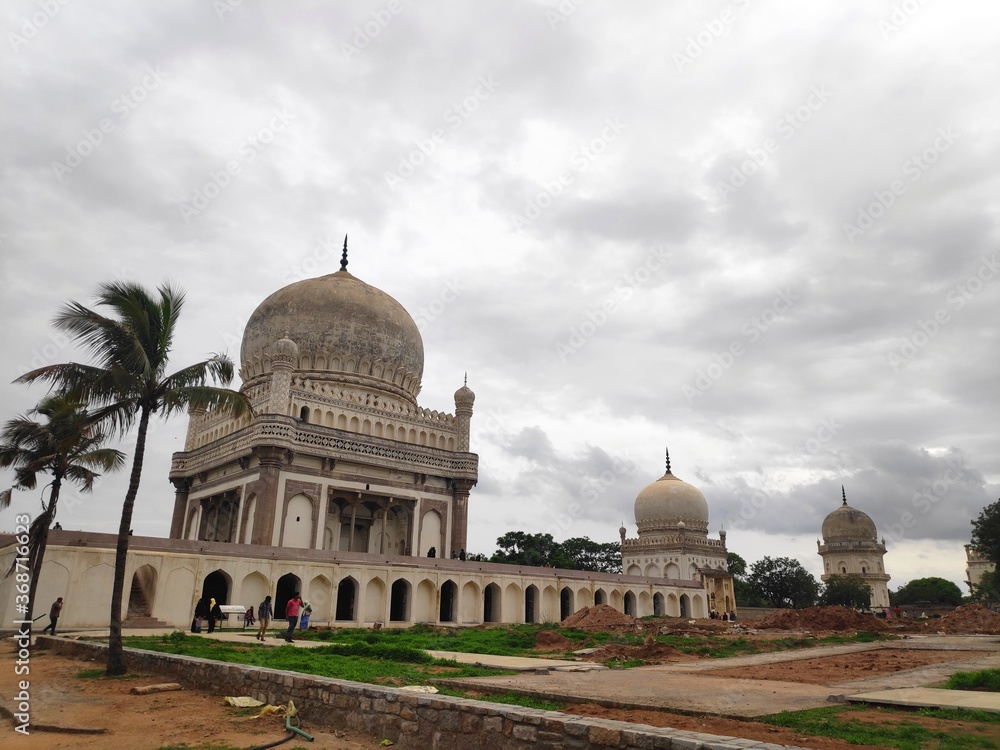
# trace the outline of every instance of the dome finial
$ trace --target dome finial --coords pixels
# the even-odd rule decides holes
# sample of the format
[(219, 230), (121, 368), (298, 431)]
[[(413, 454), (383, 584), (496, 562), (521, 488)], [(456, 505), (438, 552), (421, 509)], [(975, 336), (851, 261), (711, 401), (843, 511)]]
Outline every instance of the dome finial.
[(843, 505), (845, 506), (847, 505), (846, 496), (846, 491), (844, 487), (844, 485), (842, 485), (842, 495)]
[(348, 261), (347, 257), (348, 253), (348, 248), (347, 244), (348, 236), (349, 235), (345, 234), (342, 257), (340, 264), (341, 266), (340, 270), (346, 272), (347, 270)]
[(464, 380), (463, 385), (466, 386), (467, 386), (467, 379), (468, 381), (467, 370), (464, 375)]
[(665, 453), (666, 473), (671, 473), (671, 468), (669, 452), (669, 448), (667, 446), (665, 449)]

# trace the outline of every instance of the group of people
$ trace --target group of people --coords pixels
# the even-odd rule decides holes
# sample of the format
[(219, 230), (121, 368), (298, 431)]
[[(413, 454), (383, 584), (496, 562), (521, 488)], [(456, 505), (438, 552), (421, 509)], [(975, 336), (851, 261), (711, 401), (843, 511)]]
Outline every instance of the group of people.
[[(308, 627), (308, 619), (312, 611), (310, 605), (302, 600), (299, 592), (295, 592), (285, 606), (285, 617), (288, 624), (287, 629), (280, 636), (289, 643), (293, 643), (293, 635), (301, 620), (303, 630)], [(208, 617), (208, 633), (214, 632), (216, 624), (222, 617), (221, 608), (213, 597), (206, 601), (206, 597), (202, 597), (196, 605), (191, 629), (193, 633), (201, 632), (202, 622)], [(257, 632), (255, 637), (263, 642), (274, 615), (272, 597), (268, 594), (256, 609)], [(255, 624), (254, 609), (252, 605), (246, 609), (245, 620), (246, 624), (251, 625)]]
[(204, 621), (208, 619), (207, 630), (208, 633), (213, 633), (217, 623), (221, 622), (223, 614), (220, 606), (214, 598), (201, 597), (195, 606), (194, 617), (191, 628), (191, 632), (196, 633), (201, 632)]
[(713, 609), (710, 614), (710, 619), (719, 619), (725, 621), (736, 621), (736, 617), (735, 612), (730, 611), (719, 613)]
[[(457, 553), (452, 549), (451, 556), (452, 559), (458, 559), (462, 561), (466, 561), (466, 553), (464, 549), (462, 549)], [(427, 555), (428, 558), (435, 558), (437, 555), (436, 547), (431, 546), (428, 550)]]

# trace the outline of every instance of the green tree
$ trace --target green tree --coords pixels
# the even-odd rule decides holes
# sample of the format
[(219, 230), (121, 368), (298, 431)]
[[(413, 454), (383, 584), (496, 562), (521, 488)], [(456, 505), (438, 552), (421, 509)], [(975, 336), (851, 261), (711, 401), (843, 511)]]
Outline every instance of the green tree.
[(733, 581), (734, 595), (738, 606), (756, 607), (761, 606), (768, 606), (768, 604), (747, 578), (747, 571), (748, 567), (745, 559), (736, 553), (729, 551), (727, 555), (727, 568), (734, 576)]
[(820, 599), (820, 604), (826, 606), (844, 606), (859, 609), (870, 609), (872, 589), (859, 575), (850, 574), (848, 575), (831, 575), (827, 581), (822, 595)]
[(1000, 567), (1000, 498), (994, 503), (987, 506), (980, 512), (979, 517), (971, 522), (973, 527), (971, 542), (972, 546), (986, 559)]
[(981, 576), (979, 582), (971, 586), (971, 600), (982, 604), (992, 604), (1000, 601), (1000, 592), (999, 583), (995, 571), (986, 571)]
[(497, 539), (497, 550), (491, 558), (491, 562), (537, 567), (570, 568), (573, 561), (567, 557), (559, 544), (555, 542), (551, 534), (530, 534), (520, 531), (512, 531), (505, 534)]
[(765, 557), (751, 565), (748, 581), (769, 606), (785, 608), (803, 608), (815, 605), (819, 592), (819, 585), (814, 576), (804, 569), (798, 561), (790, 558), (775, 558)]
[(121, 639), (121, 615), (126, 563), (133, 509), (139, 486), (150, 418), (157, 413), (165, 418), (189, 408), (222, 409), (237, 417), (249, 411), (249, 404), (241, 393), (207, 384), (212, 380), (226, 386), (232, 381), (235, 366), (227, 356), (221, 354), (167, 375), (167, 367), (185, 295), (168, 284), (160, 285), (155, 296), (140, 285), (129, 282), (115, 282), (100, 285), (96, 299), (97, 307), (110, 310), (110, 317), (73, 301), (61, 309), (53, 323), (90, 351), (97, 364), (66, 363), (43, 367), (19, 377), (20, 382), (46, 381), (63, 393), (106, 412), (104, 423), (122, 435), (136, 425), (136, 439), (130, 478), (122, 510), (117, 541), (111, 609), (107, 675), (120, 675), (126, 672)]
[(911, 581), (891, 595), (891, 601), (893, 605), (913, 605), (919, 602), (926, 602), (930, 604), (943, 604), (956, 606), (961, 604), (963, 596), (961, 590), (954, 582), (938, 577), (929, 577)]
[(587, 537), (569, 538), (559, 545), (564, 556), (570, 560), (573, 569), (597, 572), (612, 573), (622, 573), (621, 556), (621, 547), (619, 542), (605, 543), (596, 542)]
[[(76, 483), (83, 492), (90, 492), (100, 471), (112, 471), (124, 465), (124, 454), (114, 449), (100, 447), (106, 437), (96, 427), (101, 415), (90, 414), (79, 402), (57, 396), (47, 396), (33, 410), (7, 422), (0, 437), (0, 468), (14, 468), (14, 481), (12, 489), (0, 493), (0, 509), (8, 508), (13, 489), (31, 490), (36, 488), (39, 474), (51, 475), (47, 500), (42, 500), (42, 512), (33, 519), (29, 527), (27, 565), (30, 576), (27, 611), (23, 618), (31, 622), (37, 587), (39, 581), (51, 523), (55, 519), (60, 493), (64, 482)], [(15, 573), (17, 566), (16, 559), (7, 574)], [(32, 417), (43, 417), (43, 422)]]

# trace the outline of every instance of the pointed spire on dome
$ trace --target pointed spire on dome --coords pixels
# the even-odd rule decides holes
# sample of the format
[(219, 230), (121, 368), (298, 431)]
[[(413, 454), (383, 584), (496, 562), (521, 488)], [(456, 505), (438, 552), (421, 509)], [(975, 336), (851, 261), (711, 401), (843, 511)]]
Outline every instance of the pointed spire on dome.
[(468, 377), (467, 372), (467, 370), (464, 374), (464, 379), (463, 386), (467, 386)]
[(669, 474), (671, 473), (671, 466), (669, 454), (669, 449), (667, 446), (665, 449), (665, 453), (666, 473)]
[(846, 496), (846, 491), (844, 487), (844, 485), (842, 485), (842, 497), (843, 505), (845, 506), (847, 505)]
[(342, 254), (342, 258), (340, 262), (340, 270), (346, 272), (348, 263), (348, 248), (347, 244), (348, 236), (346, 233), (345, 236)]

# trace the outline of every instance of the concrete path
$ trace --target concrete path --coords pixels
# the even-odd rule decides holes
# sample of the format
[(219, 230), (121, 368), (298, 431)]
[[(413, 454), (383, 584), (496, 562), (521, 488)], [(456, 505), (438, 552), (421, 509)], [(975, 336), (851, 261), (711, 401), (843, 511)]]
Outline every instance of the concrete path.
[(912, 707), (961, 708), (993, 712), (1000, 712), (1000, 693), (923, 688), (905, 688), (901, 689), (880, 691), (847, 696), (847, 702), (881, 705), (892, 705)]
[[(938, 683), (957, 671), (1000, 666), (1000, 645), (997, 638), (959, 637), (930, 637), (919, 641), (907, 640), (893, 643), (853, 644), (812, 648), (790, 652), (770, 653), (628, 669), (569, 675), (556, 673), (444, 680), (444, 684), (463, 689), (481, 689), (518, 692), (553, 701), (592, 702), (615, 708), (647, 708), (750, 718), (786, 711), (801, 710), (829, 705), (831, 701), (843, 701), (845, 695), (902, 686), (921, 686)], [(883, 648), (994, 651), (989, 657), (977, 656), (861, 680), (823, 686), (779, 681), (709, 676), (715, 670), (818, 658), (874, 650)]]

